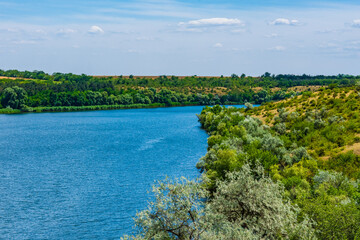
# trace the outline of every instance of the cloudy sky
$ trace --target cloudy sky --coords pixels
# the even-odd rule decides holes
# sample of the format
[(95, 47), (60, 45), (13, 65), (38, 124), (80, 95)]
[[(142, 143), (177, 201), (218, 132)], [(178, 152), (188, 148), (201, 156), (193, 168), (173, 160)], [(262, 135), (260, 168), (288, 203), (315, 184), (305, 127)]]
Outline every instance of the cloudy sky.
[(315, 74), (336, 74), (340, 73), (360, 75), (360, 2), (347, 0), (292, 1), (278, 0), (139, 0), (105, 0), (101, 1), (85, 0), (0, 0), (0, 69), (43, 70), (50, 73), (57, 72), (68, 72), (101, 75), (226, 75), (235, 74), (260, 75), (267, 71), (272, 73)]

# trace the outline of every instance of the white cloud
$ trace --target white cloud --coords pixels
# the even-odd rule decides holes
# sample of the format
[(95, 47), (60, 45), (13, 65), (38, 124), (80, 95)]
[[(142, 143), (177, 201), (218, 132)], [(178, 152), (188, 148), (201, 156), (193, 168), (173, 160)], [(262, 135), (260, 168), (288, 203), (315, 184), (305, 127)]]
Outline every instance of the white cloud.
[(213, 45), (213, 47), (218, 48), (222, 48), (223, 46), (223, 44), (219, 43), (217, 43)]
[(139, 41), (151, 41), (155, 40), (154, 37), (136, 37), (136, 40)]
[(92, 26), (91, 27), (88, 31), (88, 33), (93, 34), (100, 34), (104, 33), (104, 30), (98, 26), (94, 26), (96, 25)]
[(320, 30), (316, 31), (316, 33), (321, 34), (338, 34), (343, 33), (349, 30), (345, 29), (322, 29), (324, 30)]
[[(193, 20), (188, 22), (185, 24), (192, 26), (235, 26), (244, 26), (244, 23), (240, 20), (236, 18), (231, 19), (229, 18), (207, 18), (209, 19), (205, 19)], [(183, 24), (185, 23), (181, 23), (179, 24)]]
[(265, 35), (265, 37), (270, 38), (275, 38), (279, 36), (277, 33), (273, 33)]
[(235, 33), (244, 33), (248, 31), (245, 29), (235, 29), (230, 32)]
[(37, 29), (36, 31), (35, 29), (35, 33), (42, 34), (47, 34), (47, 32), (45, 30), (41, 29)]
[(352, 27), (360, 28), (360, 19), (356, 19), (352, 21), (354, 22), (350, 25), (352, 25)]
[(140, 53), (140, 51), (138, 50), (132, 49), (128, 49), (127, 52), (130, 53)]
[(17, 29), (11, 28), (9, 28), (7, 29), (5, 30), (12, 33), (17, 33), (20, 31)]
[(274, 46), (276, 47), (269, 48), (269, 50), (276, 51), (284, 51), (287, 49), (283, 46)]
[(299, 25), (299, 21), (297, 20), (292, 20), (284, 18), (278, 18), (273, 21), (269, 23), (272, 25), (293, 25), (291, 26)]
[(58, 35), (66, 35), (76, 33), (76, 30), (68, 28), (64, 29), (60, 29), (55, 33)]
[(20, 40), (16, 41), (13, 41), (13, 43), (18, 45), (29, 44), (35, 44), (38, 42), (31, 40)]
[(245, 26), (244, 22), (236, 18), (206, 18), (208, 19), (203, 19), (193, 20), (186, 22), (180, 22), (178, 25), (182, 28), (181, 30), (197, 32), (201, 31), (205, 29), (212, 28), (237, 27), (237, 28)]
[(345, 41), (343, 42), (331, 42), (323, 43), (319, 45), (319, 49), (324, 53), (331, 54), (336, 54), (342, 56), (352, 56), (356, 55), (360, 53), (360, 41)]

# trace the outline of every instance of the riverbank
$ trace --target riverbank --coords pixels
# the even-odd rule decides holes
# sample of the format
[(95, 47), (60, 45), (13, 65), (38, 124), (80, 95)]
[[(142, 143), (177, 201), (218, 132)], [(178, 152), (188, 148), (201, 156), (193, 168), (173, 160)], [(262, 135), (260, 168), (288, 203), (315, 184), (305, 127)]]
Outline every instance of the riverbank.
[[(170, 107), (174, 107), (197, 106), (202, 106), (204, 105), (192, 102), (186, 103), (175, 103), (167, 104), (163, 103), (143, 104), (119, 105), (103, 105), (81, 106), (64, 106), (42, 107), (37, 107), (33, 108), (29, 107), (25, 109), (16, 109), (6, 108), (0, 109), (0, 114), (14, 114), (31, 113), (54, 112), (65, 112), (88, 111), (105, 110), (128, 109), (153, 108)], [(235, 103), (229, 102), (224, 105), (241, 105), (245, 103)]]

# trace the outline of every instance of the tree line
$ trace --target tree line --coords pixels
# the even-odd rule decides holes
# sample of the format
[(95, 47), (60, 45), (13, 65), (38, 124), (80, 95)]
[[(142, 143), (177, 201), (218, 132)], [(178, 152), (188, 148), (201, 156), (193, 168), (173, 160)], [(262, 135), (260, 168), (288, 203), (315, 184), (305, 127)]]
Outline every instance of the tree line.
[(126, 77), (121, 76), (111, 77), (98, 77), (83, 75), (56, 73), (50, 75), (41, 71), (24, 71), (10, 70), (6, 71), (0, 70), (0, 76), (10, 77), (0, 79), (0, 109), (19, 109), (23, 111), (30, 111), (34, 108), (55, 107), (63, 106), (69, 107), (112, 105), (154, 104), (177, 105), (204, 105), (227, 104), (242, 104), (249, 102), (260, 104), (266, 102), (279, 100), (299, 94), (286, 88), (293, 86), (313, 85), (328, 86), (347, 86), (354, 85), (358, 77), (345, 75), (337, 76), (312, 76), (304, 75), (300, 77), (291, 75), (279, 75), (275, 76), (267, 73), (260, 77), (246, 77), (243, 73), (240, 77), (235, 74), (229, 77), (201, 77), (193, 76), (189, 77), (161, 76), (155, 78), (137, 77), (132, 76)]
[(155, 87), (226, 87), (230, 88), (247, 86), (254, 87), (286, 87), (299, 86), (322, 85), (336, 84), (349, 85), (353, 85), (356, 81), (360, 79), (360, 76), (356, 76), (341, 74), (329, 76), (321, 75), (301, 75), (283, 74), (273, 75), (267, 72), (259, 77), (253, 77), (243, 74), (240, 76), (233, 74), (228, 77), (224, 76), (216, 77), (186, 76), (188, 77), (168, 76), (164, 75), (156, 77), (137, 77), (132, 75), (128, 76), (107, 76), (103, 77), (89, 76), (84, 74), (78, 75), (70, 73), (57, 73), (49, 74), (42, 71), (36, 71), (0, 70), (0, 76), (21, 78), (28, 79), (34, 79), (46, 81), (65, 82), (91, 82), (106, 81), (111, 82), (115, 85), (130, 86)]

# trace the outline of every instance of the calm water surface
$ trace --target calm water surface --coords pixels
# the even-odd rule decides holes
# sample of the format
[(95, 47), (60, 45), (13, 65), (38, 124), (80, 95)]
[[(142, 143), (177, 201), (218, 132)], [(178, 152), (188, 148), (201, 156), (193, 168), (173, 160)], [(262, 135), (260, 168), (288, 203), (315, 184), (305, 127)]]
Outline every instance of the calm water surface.
[(151, 199), (147, 193), (154, 181), (163, 179), (167, 176), (174, 177), (184, 176), (194, 179), (200, 175), (195, 167), (197, 160), (206, 153), (207, 135), (200, 127), (196, 115), (201, 112), (202, 107), (179, 107), (169, 108), (122, 110), (83, 112), (10, 115), (0, 115), (0, 239), (117, 239), (126, 233), (131, 233), (135, 214), (146, 207), (147, 201)]

